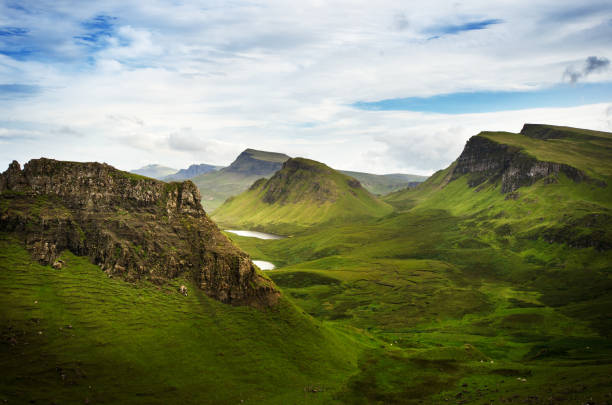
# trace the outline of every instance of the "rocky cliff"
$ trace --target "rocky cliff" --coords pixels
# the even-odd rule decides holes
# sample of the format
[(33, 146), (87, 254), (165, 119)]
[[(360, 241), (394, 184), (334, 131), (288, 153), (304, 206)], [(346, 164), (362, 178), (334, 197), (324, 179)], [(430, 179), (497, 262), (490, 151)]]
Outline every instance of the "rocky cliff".
[(259, 274), (247, 255), (232, 245), (205, 213), (200, 202), (200, 195), (193, 182), (167, 183), (117, 170), (107, 164), (91, 163), (62, 162), (49, 159), (35, 159), (26, 164), (22, 171), (18, 162), (13, 162), (6, 171), (0, 175), (0, 231), (15, 233), (22, 237), (35, 259), (46, 264), (54, 263), (62, 251), (67, 249), (79, 255), (87, 256), (110, 276), (118, 276), (130, 281), (145, 279), (158, 283), (186, 274), (193, 278), (206, 294), (225, 303), (262, 307), (275, 304), (279, 294), (272, 283)]
[(488, 181), (493, 183), (501, 181), (501, 193), (511, 193), (524, 186), (528, 186), (543, 178), (562, 173), (577, 182), (585, 180), (587, 176), (581, 171), (569, 165), (560, 163), (541, 161), (527, 154), (519, 147), (496, 142), (478, 134), (469, 139), (453, 170), (451, 181), (465, 174), (469, 174), (468, 183), (471, 188)]

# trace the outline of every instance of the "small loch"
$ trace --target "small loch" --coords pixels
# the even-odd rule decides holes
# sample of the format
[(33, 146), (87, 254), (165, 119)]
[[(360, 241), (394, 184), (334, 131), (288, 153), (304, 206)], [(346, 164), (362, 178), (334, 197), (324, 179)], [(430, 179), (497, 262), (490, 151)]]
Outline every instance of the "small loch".
[(226, 230), (224, 231), (229, 232), (240, 236), (249, 237), (253, 237), (261, 239), (272, 240), (282, 239), (286, 237), (283, 236), (261, 232), (245, 230)]
[(275, 265), (272, 263), (267, 261), (257, 260), (252, 260), (252, 262), (256, 265), (262, 270), (266, 271), (267, 270), (271, 270), (275, 269)]

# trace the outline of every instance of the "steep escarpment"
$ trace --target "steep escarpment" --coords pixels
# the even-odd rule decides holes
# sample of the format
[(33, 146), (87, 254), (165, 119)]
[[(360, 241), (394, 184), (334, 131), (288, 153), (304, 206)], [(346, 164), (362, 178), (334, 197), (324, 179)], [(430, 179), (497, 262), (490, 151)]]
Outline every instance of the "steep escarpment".
[(88, 257), (110, 276), (118, 276), (130, 281), (144, 279), (159, 283), (184, 274), (189, 274), (208, 295), (226, 303), (265, 306), (273, 304), (279, 295), (272, 284), (258, 273), (248, 256), (232, 245), (205, 213), (200, 202), (200, 195), (193, 182), (167, 183), (120, 171), (106, 164), (94, 163), (61, 162), (49, 159), (35, 159), (26, 164), (22, 170), (17, 162), (13, 162), (7, 171), (0, 175), (0, 230), (14, 233), (22, 238), (35, 259), (45, 264), (53, 264), (64, 249)]
[(523, 186), (528, 186), (543, 178), (562, 173), (574, 181), (579, 182), (587, 178), (586, 174), (572, 166), (562, 163), (541, 161), (530, 155), (520, 148), (516, 146), (500, 143), (481, 135), (471, 137), (457, 161), (451, 179), (452, 180), (464, 175), (469, 174), (468, 184), (473, 188), (487, 181), (492, 182), (501, 181), (501, 193), (508, 193), (512, 192)]

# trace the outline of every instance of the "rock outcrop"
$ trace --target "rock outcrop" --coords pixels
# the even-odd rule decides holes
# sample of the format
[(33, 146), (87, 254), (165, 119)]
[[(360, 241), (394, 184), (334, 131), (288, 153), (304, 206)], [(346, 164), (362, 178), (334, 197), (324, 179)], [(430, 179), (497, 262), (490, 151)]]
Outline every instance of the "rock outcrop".
[(569, 165), (558, 163), (541, 161), (525, 153), (519, 147), (498, 143), (483, 136), (477, 135), (469, 139), (453, 170), (452, 180), (469, 173), (468, 183), (470, 187), (475, 187), (487, 181), (494, 182), (501, 181), (501, 193), (511, 193), (524, 186), (528, 186), (543, 178), (562, 173), (577, 183), (584, 180), (588, 177), (581, 171)]
[(22, 170), (17, 162), (13, 162), (5, 172), (0, 175), (0, 230), (15, 233), (22, 237), (35, 259), (45, 264), (54, 264), (63, 250), (68, 249), (76, 254), (88, 256), (111, 276), (118, 276), (130, 281), (145, 279), (158, 283), (186, 274), (190, 275), (208, 295), (225, 303), (263, 307), (275, 304), (279, 294), (271, 282), (258, 273), (247, 254), (237, 249), (208, 217), (201, 206), (199, 193), (193, 182), (167, 183), (120, 171), (106, 164), (92, 163), (62, 162), (44, 158), (30, 161)]

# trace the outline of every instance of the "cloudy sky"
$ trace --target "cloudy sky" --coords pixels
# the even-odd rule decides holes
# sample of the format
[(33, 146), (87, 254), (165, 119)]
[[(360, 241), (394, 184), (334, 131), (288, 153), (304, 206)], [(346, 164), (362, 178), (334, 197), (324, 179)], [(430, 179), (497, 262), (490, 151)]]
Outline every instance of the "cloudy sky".
[(428, 174), (447, 165), (459, 155), (467, 138), (483, 130), (519, 131), (524, 122), (550, 123), (611, 131), (612, 123), (612, 3), (608, 1), (521, 0), (429, 1), (244, 1), (116, 0), (90, 2), (53, 0), (0, 0), (0, 171), (14, 159), (22, 162), (42, 156), (65, 160), (104, 161), (127, 171), (154, 162), (181, 169), (193, 163), (227, 164), (247, 147), (313, 158), (337, 168), (383, 173), (396, 172)]

